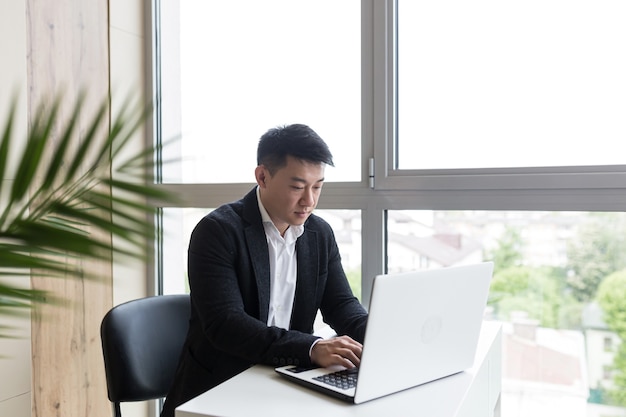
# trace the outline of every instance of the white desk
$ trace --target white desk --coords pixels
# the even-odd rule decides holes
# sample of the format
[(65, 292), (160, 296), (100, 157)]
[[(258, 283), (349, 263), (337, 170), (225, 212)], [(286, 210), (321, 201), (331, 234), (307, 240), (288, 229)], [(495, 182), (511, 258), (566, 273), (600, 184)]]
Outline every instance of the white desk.
[(467, 371), (398, 393), (358, 405), (351, 405), (292, 383), (278, 376), (271, 367), (257, 365), (182, 405), (176, 409), (176, 417), (317, 417), (325, 415), (336, 417), (347, 416), (389, 417), (394, 416), (459, 417), (487, 417), (500, 416), (501, 369), (501, 327), (498, 323), (486, 321), (483, 324), (474, 366)]

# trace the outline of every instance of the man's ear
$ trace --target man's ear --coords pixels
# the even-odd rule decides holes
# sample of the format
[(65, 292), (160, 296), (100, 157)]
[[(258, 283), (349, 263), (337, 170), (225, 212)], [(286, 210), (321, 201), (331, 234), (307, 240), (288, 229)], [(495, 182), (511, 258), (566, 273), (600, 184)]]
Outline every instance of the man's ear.
[(255, 176), (257, 184), (262, 188), (265, 188), (266, 184), (266, 179), (268, 174), (267, 171), (264, 166), (260, 165), (256, 167), (255, 172)]

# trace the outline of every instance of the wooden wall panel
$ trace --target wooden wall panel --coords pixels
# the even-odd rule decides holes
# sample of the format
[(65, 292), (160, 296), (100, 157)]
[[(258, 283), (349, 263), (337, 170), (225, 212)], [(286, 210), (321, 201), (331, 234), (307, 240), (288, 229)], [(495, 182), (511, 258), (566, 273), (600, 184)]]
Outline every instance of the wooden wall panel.
[[(32, 327), (33, 379), (33, 417), (95, 417), (111, 415), (110, 404), (107, 400), (99, 332), (100, 319), (112, 305), (111, 265), (99, 263), (83, 263), (86, 270), (95, 269), (109, 277), (101, 282), (85, 282), (73, 279), (55, 279), (32, 278), (32, 287), (47, 290), (71, 302), (66, 306), (44, 306), (35, 312)], [(89, 99), (84, 107), (86, 115), (109, 94), (109, 24), (107, 0), (26, 0), (28, 58), (27, 62), (29, 107), (29, 118), (40, 99), (62, 90), (67, 98), (74, 98), (82, 88), (87, 88)], [(78, 134), (74, 143), (81, 143)], [(87, 115), (81, 123), (86, 125)]]

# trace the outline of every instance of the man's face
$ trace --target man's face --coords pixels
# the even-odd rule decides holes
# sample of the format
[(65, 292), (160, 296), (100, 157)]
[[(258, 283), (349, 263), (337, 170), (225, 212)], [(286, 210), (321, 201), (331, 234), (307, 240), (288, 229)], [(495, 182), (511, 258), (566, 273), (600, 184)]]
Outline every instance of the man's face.
[(262, 203), (278, 230), (283, 234), (289, 225), (302, 225), (310, 215), (317, 205), (324, 179), (325, 164), (317, 164), (304, 161), (288, 156), (286, 166), (282, 167), (271, 176), (268, 170), (262, 165), (257, 167), (255, 173), (257, 181), (260, 187), (260, 195)]

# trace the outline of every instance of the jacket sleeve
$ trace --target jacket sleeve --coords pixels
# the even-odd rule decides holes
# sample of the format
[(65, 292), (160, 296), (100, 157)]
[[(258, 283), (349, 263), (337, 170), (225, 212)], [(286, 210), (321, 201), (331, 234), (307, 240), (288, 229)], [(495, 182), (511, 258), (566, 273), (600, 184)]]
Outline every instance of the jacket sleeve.
[(325, 244), (328, 254), (327, 276), (325, 284), (320, 308), (325, 322), (329, 325), (340, 335), (347, 335), (362, 343), (364, 339), (367, 319), (367, 313), (360, 302), (353, 294), (343, 268), (338, 248), (331, 228), (328, 226), (328, 236)]

